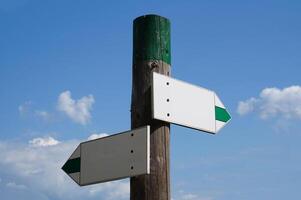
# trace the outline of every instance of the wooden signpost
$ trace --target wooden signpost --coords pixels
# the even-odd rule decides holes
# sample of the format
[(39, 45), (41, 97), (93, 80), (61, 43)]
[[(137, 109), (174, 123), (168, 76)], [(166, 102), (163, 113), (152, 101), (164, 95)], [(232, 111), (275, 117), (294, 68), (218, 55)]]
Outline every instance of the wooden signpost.
[(130, 177), (130, 200), (170, 200), (170, 123), (176, 124), (215, 134), (229, 121), (231, 117), (218, 97), (214, 92), (201, 87), (189, 84), (169, 77), (171, 69), (170, 24), (169, 19), (156, 15), (145, 15), (135, 19), (133, 26), (133, 48), (132, 81), (131, 122), (131, 131), (108, 137), (81, 143), (62, 168), (72, 179), (80, 185), (86, 185)]
[(156, 72), (170, 77), (171, 65), (170, 30), (170, 24), (169, 20), (163, 17), (155, 15), (147, 15), (139, 17), (134, 20), (133, 31), (133, 44), (132, 85), (131, 121), (131, 127), (135, 128), (149, 124), (151, 128), (150, 137), (150, 165), (151, 171), (150, 175), (144, 175), (131, 178), (130, 183), (131, 185), (130, 200), (170, 200), (170, 173), (169, 169), (170, 165), (170, 123), (152, 119), (151, 93), (152, 73)]

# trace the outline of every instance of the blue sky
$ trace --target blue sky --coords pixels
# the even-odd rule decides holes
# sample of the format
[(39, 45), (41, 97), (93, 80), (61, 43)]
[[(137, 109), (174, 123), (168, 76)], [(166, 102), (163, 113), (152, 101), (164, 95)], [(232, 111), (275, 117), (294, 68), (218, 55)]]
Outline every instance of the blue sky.
[(301, 24), (301, 3), (297, 1), (162, 1), (82, 1), (60, 0), (48, 1), (26, 0), (1, 0), (0, 5), (0, 122), (0, 185), (1, 199), (7, 200), (22, 199), (26, 200), (95, 199), (112, 200), (129, 198), (129, 187), (128, 180), (119, 181), (80, 188), (67, 177), (59, 168), (68, 157), (78, 143), (92, 136), (121, 132), (130, 128), (131, 69), (132, 51), (132, 20), (140, 15), (154, 13), (171, 19), (172, 71), (173, 77), (216, 91), (232, 115), (232, 121), (218, 135), (211, 135), (194, 130), (172, 125), (171, 130), (171, 173), (172, 195), (174, 200), (231, 200), (300, 199), (301, 171), (300, 145), (301, 133), (301, 67)]

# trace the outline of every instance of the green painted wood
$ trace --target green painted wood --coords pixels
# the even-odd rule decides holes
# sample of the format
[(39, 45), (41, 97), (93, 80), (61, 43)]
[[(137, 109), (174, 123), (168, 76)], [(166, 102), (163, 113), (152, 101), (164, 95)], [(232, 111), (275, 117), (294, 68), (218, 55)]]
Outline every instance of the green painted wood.
[(62, 170), (66, 172), (68, 174), (79, 172), (80, 172), (80, 165), (81, 161), (80, 157), (72, 159), (71, 159), (66, 162), (62, 168)]
[(215, 107), (215, 116), (216, 120), (220, 121), (225, 122), (229, 121), (231, 118), (230, 114), (228, 113), (226, 109), (216, 106)]
[(134, 21), (133, 32), (133, 60), (134, 64), (139, 61), (161, 60), (169, 64), (171, 63), (170, 40), (170, 24), (169, 20), (163, 17), (155, 15), (147, 15), (136, 18)]

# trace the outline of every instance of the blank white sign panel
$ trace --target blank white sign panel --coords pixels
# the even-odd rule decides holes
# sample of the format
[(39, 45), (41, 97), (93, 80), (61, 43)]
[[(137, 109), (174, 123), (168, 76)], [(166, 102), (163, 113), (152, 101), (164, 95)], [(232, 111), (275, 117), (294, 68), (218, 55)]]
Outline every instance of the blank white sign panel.
[(150, 140), (149, 142), (150, 129), (149, 125), (145, 127), (102, 138), (82, 143), (80, 144), (81, 156), (81, 164), (80, 185), (85, 185), (109, 181), (139, 175), (150, 173)]
[(215, 133), (216, 129), (215, 114), (215, 94), (214, 92), (176, 79), (163, 75), (153, 72), (152, 91), (152, 104), (153, 118), (156, 119), (176, 124), (200, 130), (212, 133)]

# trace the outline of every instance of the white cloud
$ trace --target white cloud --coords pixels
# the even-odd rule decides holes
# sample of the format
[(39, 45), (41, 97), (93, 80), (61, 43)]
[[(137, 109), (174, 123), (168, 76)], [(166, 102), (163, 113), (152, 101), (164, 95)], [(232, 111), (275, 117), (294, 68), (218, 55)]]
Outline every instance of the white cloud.
[(108, 136), (108, 134), (104, 133), (97, 134), (95, 133), (91, 135), (88, 137), (88, 140), (92, 140), (104, 137)]
[[(11, 187), (23, 185), (26, 186), (26, 193), (36, 194), (33, 196), (42, 196), (46, 199), (66, 200), (70, 199), (75, 200), (85, 199), (94, 200), (98, 199), (111, 200), (122, 200), (129, 199), (129, 184), (128, 180), (117, 181), (89, 186), (80, 187), (67, 175), (61, 170), (62, 166), (77, 146), (82, 141), (76, 140), (62, 141), (56, 145), (44, 146), (40, 148), (35, 147), (31, 142), (27, 143), (5, 142), (0, 140), (0, 177), (5, 177), (14, 180), (18, 180), (18, 184), (10, 183)], [(44, 142), (46, 137), (42, 137)]]
[(42, 147), (51, 146), (59, 144), (59, 141), (58, 141), (51, 137), (46, 137), (42, 138), (38, 137), (40, 138), (35, 138), (29, 141), (29, 145), (30, 144), (35, 147)]
[(255, 105), (258, 101), (258, 100), (252, 97), (252, 98), (249, 99), (245, 101), (240, 101), (238, 106), (237, 111), (240, 115), (244, 115), (254, 111)]
[(47, 111), (41, 110), (37, 110), (34, 112), (36, 116), (42, 118), (44, 120), (49, 120), (50, 119), (50, 115)]
[(292, 86), (285, 88), (281, 89), (277, 88), (266, 88), (262, 90), (258, 98), (251, 98), (245, 101), (239, 102), (237, 110), (238, 114), (243, 115), (254, 112), (257, 112), (262, 119), (267, 119), (273, 117), (283, 117), (287, 119), (294, 118), (301, 119), (301, 86)]
[(63, 112), (64, 113), (75, 122), (79, 123), (83, 125), (88, 124), (86, 123), (90, 121), (91, 117), (90, 111), (91, 111), (93, 103), (95, 102), (93, 95), (91, 95), (85, 96), (80, 99), (76, 100), (72, 99), (70, 91), (65, 91), (60, 94), (58, 98), (58, 110)]
[(34, 116), (42, 119), (46, 121), (49, 121), (51, 118), (52, 117), (50, 113), (44, 110), (35, 110), (34, 107), (33, 103), (30, 101), (28, 101), (18, 106), (18, 110), (20, 115), (23, 117), (30, 117)]
[(23, 190), (27, 188), (26, 186), (21, 184), (17, 184), (14, 182), (8, 182), (6, 185), (7, 187), (20, 190)]

